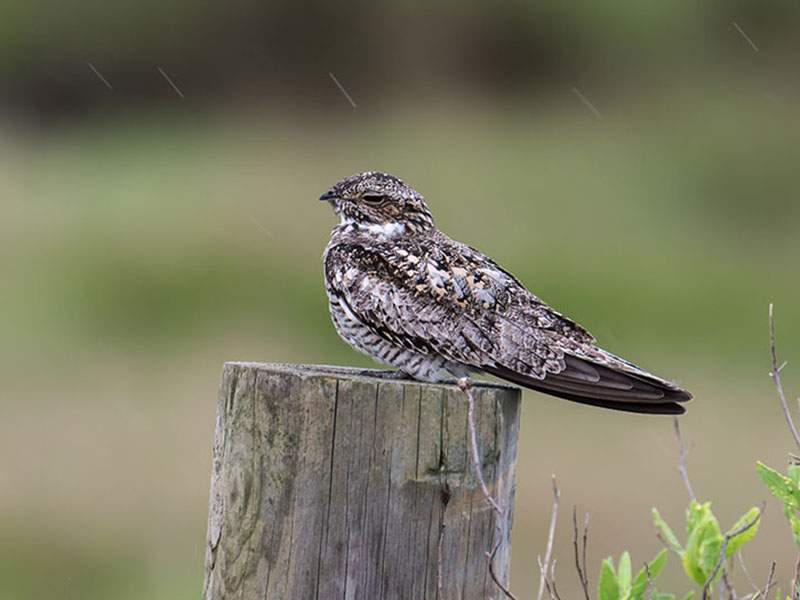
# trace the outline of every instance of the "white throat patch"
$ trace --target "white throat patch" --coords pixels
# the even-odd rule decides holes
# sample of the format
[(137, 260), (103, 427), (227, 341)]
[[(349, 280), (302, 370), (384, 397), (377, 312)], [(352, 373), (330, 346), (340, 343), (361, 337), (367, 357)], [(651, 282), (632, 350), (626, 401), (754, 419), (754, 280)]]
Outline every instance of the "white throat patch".
[(370, 224), (362, 227), (371, 233), (388, 239), (396, 237), (403, 234), (405, 231), (405, 225), (398, 222), (391, 222), (393, 223), (379, 224)]
[(367, 232), (378, 237), (386, 239), (391, 239), (403, 234), (406, 229), (405, 223), (395, 222), (379, 224), (360, 224), (350, 219), (342, 217), (341, 221), (341, 225), (350, 225)]

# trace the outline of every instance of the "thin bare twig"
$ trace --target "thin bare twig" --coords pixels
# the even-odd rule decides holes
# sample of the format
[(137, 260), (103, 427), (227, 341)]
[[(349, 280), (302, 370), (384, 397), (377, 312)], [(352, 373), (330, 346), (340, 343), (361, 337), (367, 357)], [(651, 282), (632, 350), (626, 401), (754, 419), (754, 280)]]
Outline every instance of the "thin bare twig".
[(710, 574), (705, 583), (703, 589), (703, 600), (707, 600), (710, 587), (725, 560), (725, 552), (729, 543), (732, 538), (737, 536), (754, 526), (760, 520), (763, 510), (763, 506), (759, 511), (758, 515), (751, 521), (745, 523), (734, 531), (726, 535), (721, 546), (720, 551), (719, 558), (712, 573)]
[(492, 579), (506, 597), (516, 600), (516, 598), (497, 576), (494, 569), (494, 560), (501, 543), (505, 536), (504, 517), (503, 511), (491, 495), (483, 478), (477, 443), (477, 438), (474, 420), (474, 397), (472, 393), (473, 380), (469, 377), (464, 377), (458, 380), (458, 386), (466, 395), (468, 399), (468, 424), (471, 436), (471, 445), (473, 465), (476, 477), (486, 499), (496, 514), (496, 534), (497, 538), (491, 551), (487, 553), (489, 572)]
[[(731, 557), (726, 568), (723, 569), (722, 578), (729, 596), (729, 600), (739, 600), (738, 596), (733, 584), (733, 579), (736, 561)], [(720, 596), (722, 599), (722, 585), (720, 591)]]
[(800, 436), (791, 417), (783, 390), (779, 373), (782, 367), (779, 367), (776, 352), (773, 311), (773, 304), (770, 302), (769, 309), (770, 340), (773, 369), (771, 376), (773, 377), (784, 412), (785, 417), (787, 421), (798, 448), (800, 448)]
[[(780, 377), (780, 372), (786, 365), (785, 360), (779, 367), (777, 358), (774, 327), (773, 303), (769, 303), (769, 310), (770, 345), (773, 369), (771, 375), (774, 381), (779, 398), (781, 402), (785, 417), (798, 448), (800, 448), (800, 438), (788, 408)], [(800, 600), (800, 555), (798, 555), (792, 586), (792, 600)], [(789, 454), (794, 459), (795, 455)], [(800, 397), (797, 402), (800, 403)]]
[(674, 419), (674, 427), (679, 446), (679, 471), (683, 479), (686, 488), (690, 496), (691, 500), (697, 500), (689, 480), (686, 468), (686, 460), (692, 448), (685, 448), (683, 442), (680, 430), (679, 421), (676, 416)]
[(755, 582), (749, 573), (743, 558), (742, 550), (740, 548), (737, 553), (739, 560), (741, 566), (746, 578), (750, 584), (753, 589), (755, 593), (760, 593), (760, 589)]
[(653, 600), (653, 582), (648, 562), (644, 562), (644, 566), (646, 571), (648, 583), (647, 588), (648, 596), (648, 600)]
[(773, 578), (776, 566), (776, 562), (774, 560), (771, 565), (767, 581), (762, 597), (766, 600), (773, 583)]
[(719, 595), (721, 600), (723, 597), (723, 590), (727, 590), (729, 600), (738, 600), (738, 597), (730, 579), (728, 575), (728, 571), (725, 569), (723, 569), (722, 574), (722, 581), (723, 585), (720, 588)]
[(578, 541), (578, 529), (576, 511), (576, 507), (573, 507), (573, 515), (574, 537), (573, 542), (576, 568), (584, 591), (585, 600), (590, 600), (588, 588), (588, 577), (586, 573), (586, 550), (588, 538), (588, 529), (589, 515), (586, 514), (583, 533), (583, 546), (582, 550), (583, 562), (583, 567), (581, 564)]
[(672, 550), (673, 548), (670, 544), (663, 536), (659, 530), (655, 534), (658, 540), (660, 541), (664, 548), (667, 548), (668, 550)]
[(550, 562), (552, 550), (560, 496), (560, 491), (557, 486), (555, 474), (552, 477), (553, 492), (554, 496), (553, 507), (544, 562), (542, 563), (540, 557), (540, 582), (537, 596), (537, 600), (541, 600), (546, 582), (546, 572)]
[(551, 566), (551, 577), (552, 581), (553, 593), (555, 597), (555, 600), (561, 600), (560, 596), (557, 590), (555, 574), (555, 569), (556, 561), (554, 560)]
[(552, 594), (550, 594), (549, 587), (547, 584), (547, 580), (546, 571), (543, 564), (541, 555), (537, 555), (537, 560), (540, 572), (540, 585), (548, 588), (548, 592), (552, 599)]
[(588, 512), (585, 516), (584, 524), (583, 539), (583, 546), (582, 551), (583, 559), (584, 581), (584, 585), (585, 591), (588, 597), (588, 590), (585, 588), (588, 587), (588, 573), (586, 555), (587, 548), (588, 534), (589, 515)]
[[(551, 600), (557, 600), (557, 592), (554, 594), (549, 582), (547, 578), (546, 569), (543, 564), (541, 556), (540, 554), (537, 558), (541, 576), (544, 583), (544, 586), (547, 591), (549, 596)], [(554, 576), (554, 570), (553, 572), (553, 578)]]

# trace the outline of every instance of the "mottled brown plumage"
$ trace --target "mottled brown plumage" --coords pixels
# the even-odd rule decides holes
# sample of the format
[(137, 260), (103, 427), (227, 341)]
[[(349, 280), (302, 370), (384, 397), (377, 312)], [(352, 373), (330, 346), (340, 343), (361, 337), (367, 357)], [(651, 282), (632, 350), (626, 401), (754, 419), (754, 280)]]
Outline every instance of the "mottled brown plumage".
[(519, 280), (479, 251), (453, 240), (437, 229), (423, 197), (398, 179), (385, 173), (367, 172), (344, 179), (319, 198), (330, 202), (342, 221), (334, 230), (324, 255), (325, 277), (332, 318), (339, 334), (354, 347), (423, 381), (439, 381), (448, 373), (459, 377), (475, 372), (485, 372), (545, 393), (587, 404), (635, 412), (673, 414), (685, 412), (679, 403), (692, 399), (689, 393), (596, 346), (594, 338), (581, 326), (552, 309), (525, 288)]

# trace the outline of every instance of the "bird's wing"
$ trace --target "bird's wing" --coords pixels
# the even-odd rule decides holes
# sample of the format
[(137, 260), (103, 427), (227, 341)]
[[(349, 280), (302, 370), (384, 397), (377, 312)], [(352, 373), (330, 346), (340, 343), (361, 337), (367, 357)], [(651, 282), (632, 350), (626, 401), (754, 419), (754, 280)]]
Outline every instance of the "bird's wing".
[(326, 274), (328, 285), (360, 320), (383, 338), (412, 350), (437, 353), (445, 358), (549, 394), (584, 403), (637, 412), (681, 413), (684, 409), (676, 403), (692, 398), (687, 392), (595, 346), (593, 337), (582, 327), (551, 308), (524, 288), (518, 280), (484, 255), (437, 232), (433, 236), (411, 240), (398, 240), (370, 245), (343, 243), (330, 248), (326, 260)]

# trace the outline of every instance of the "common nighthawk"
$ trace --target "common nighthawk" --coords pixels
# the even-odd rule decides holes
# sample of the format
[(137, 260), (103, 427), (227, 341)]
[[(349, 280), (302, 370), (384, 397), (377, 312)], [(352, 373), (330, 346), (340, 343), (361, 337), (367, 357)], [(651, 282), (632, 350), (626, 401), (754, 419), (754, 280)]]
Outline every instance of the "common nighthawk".
[(319, 198), (330, 203), (342, 222), (335, 227), (324, 254), (325, 277), (332, 318), (338, 332), (351, 346), (421, 381), (437, 382), (448, 373), (458, 377), (481, 371), (550, 395), (586, 404), (640, 413), (681, 414), (686, 410), (679, 403), (692, 399), (688, 392), (596, 346), (594, 337), (578, 324), (557, 312), (529, 291), (514, 276), (476, 249), (455, 241), (437, 229), (423, 196), (399, 179), (381, 172), (364, 172), (342, 180)]

